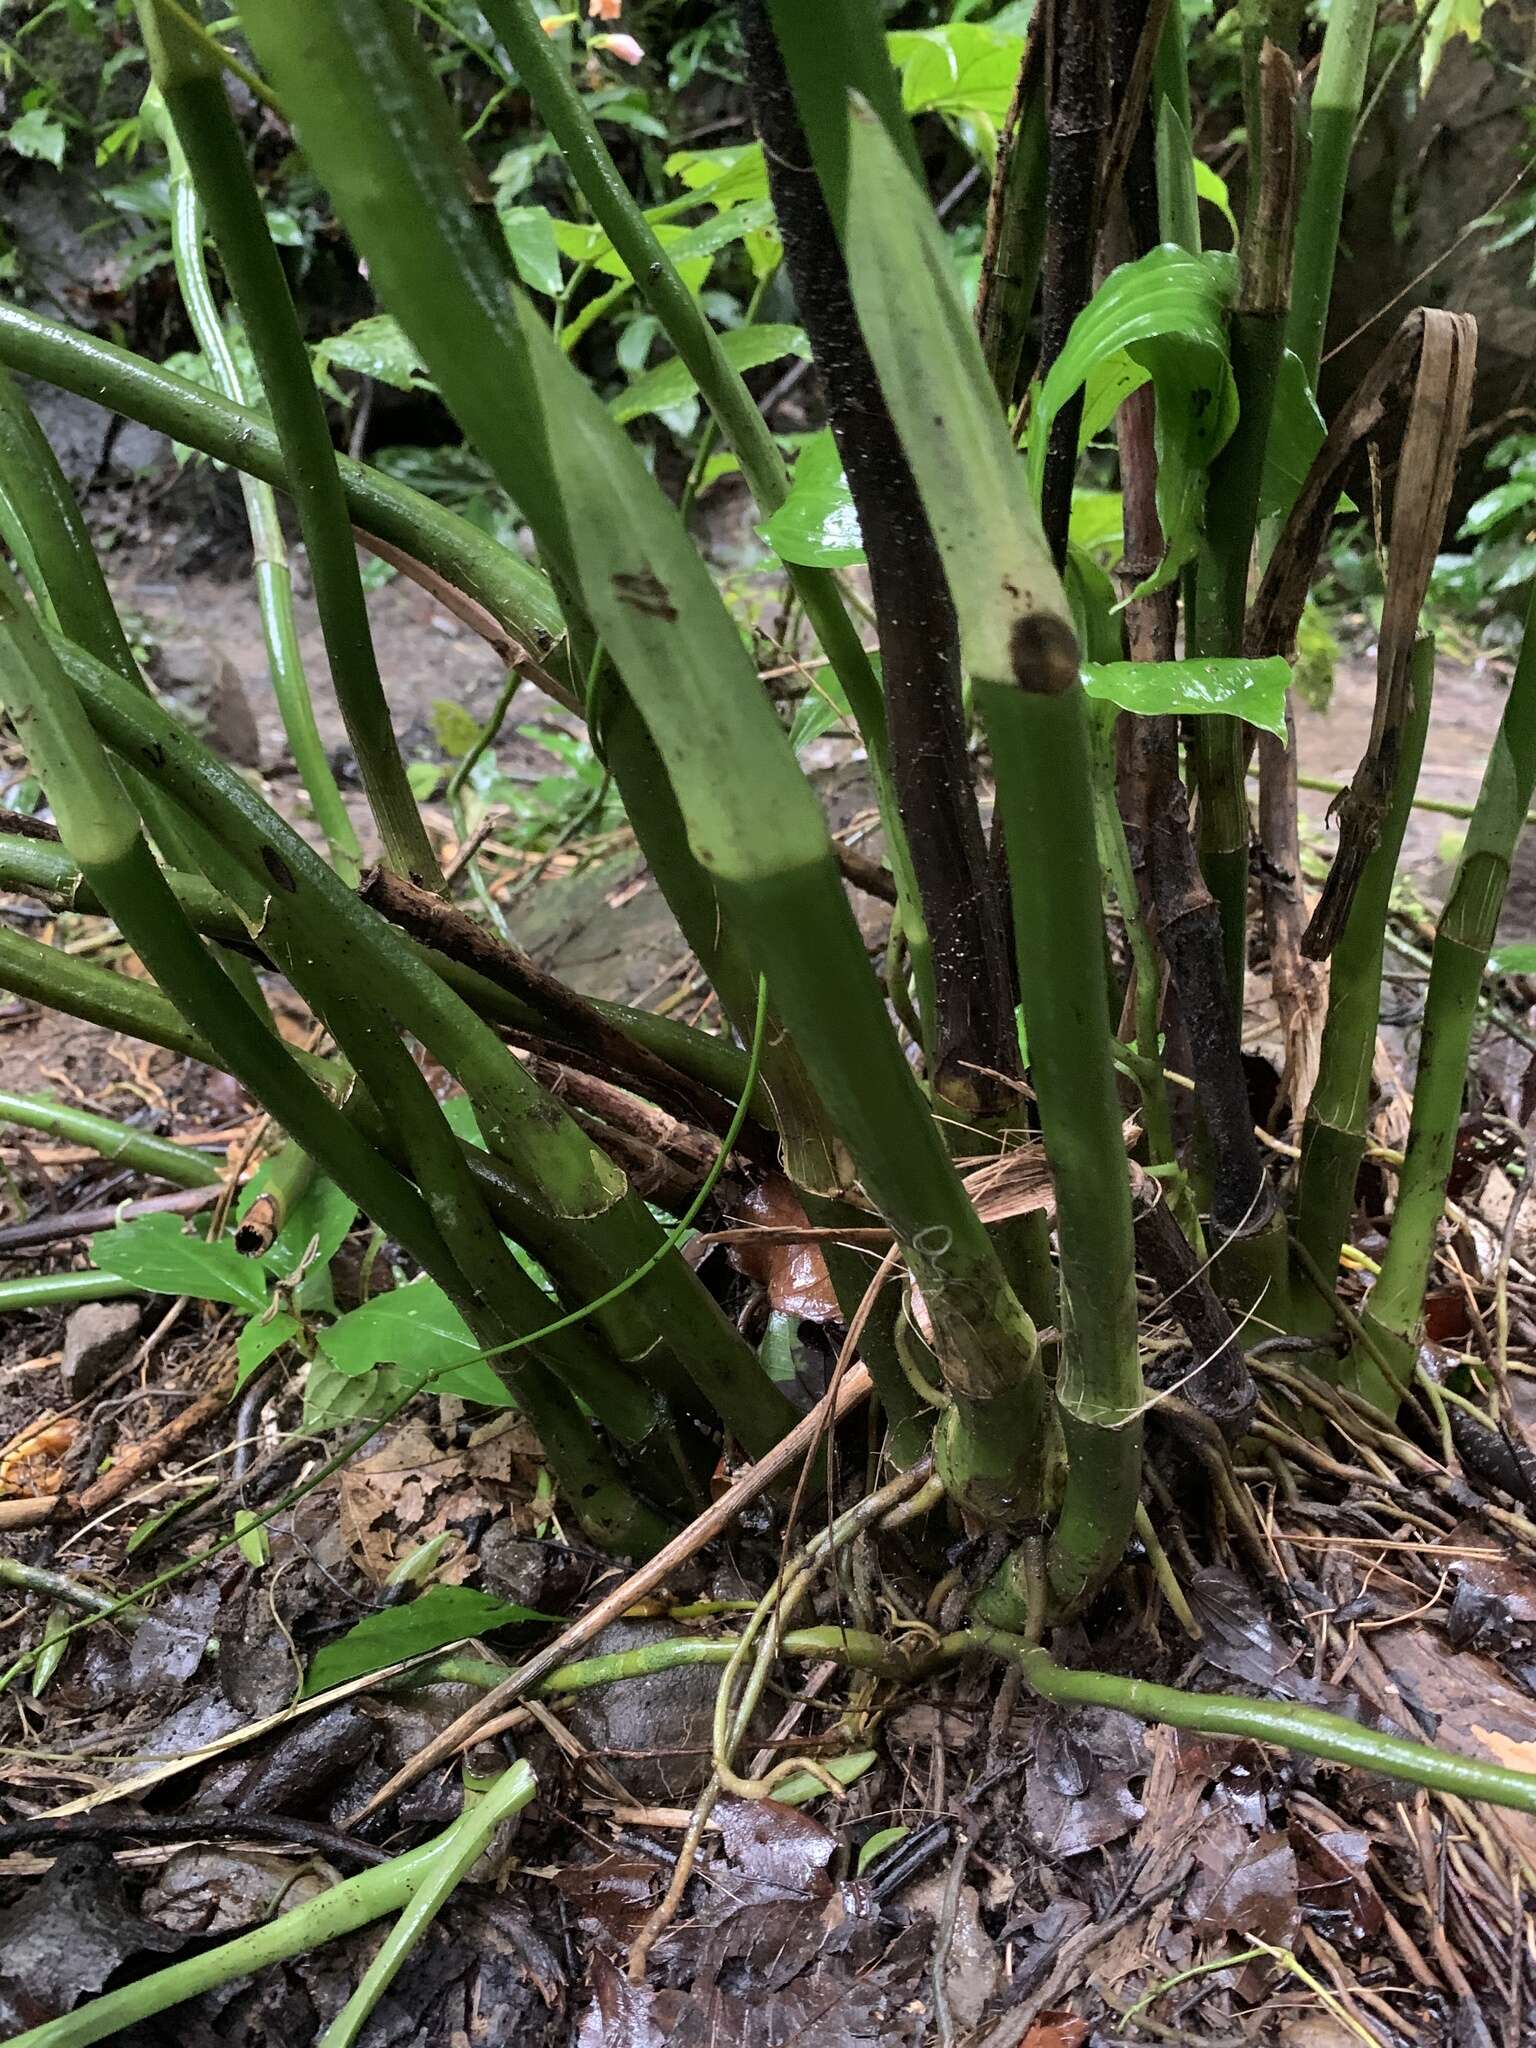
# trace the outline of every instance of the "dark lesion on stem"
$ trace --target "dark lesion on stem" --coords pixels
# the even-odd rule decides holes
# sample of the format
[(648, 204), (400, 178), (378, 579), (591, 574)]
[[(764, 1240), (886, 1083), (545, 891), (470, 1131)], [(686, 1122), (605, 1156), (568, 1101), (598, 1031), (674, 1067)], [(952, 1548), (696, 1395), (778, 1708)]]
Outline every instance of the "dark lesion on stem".
[(988, 868), (961, 703), (958, 629), (942, 563), (901, 442), (859, 328), (846, 266), (763, 0), (741, 0), (753, 117), (762, 141), (788, 269), (859, 518), (876, 612), (897, 796), (932, 950), (937, 1011), (932, 1079), (937, 1091), (980, 1117), (1005, 1113), (1013, 1091), (988, 1079), (991, 1072), (1017, 1078), (1018, 1055), (1007, 961), (1004, 908)]

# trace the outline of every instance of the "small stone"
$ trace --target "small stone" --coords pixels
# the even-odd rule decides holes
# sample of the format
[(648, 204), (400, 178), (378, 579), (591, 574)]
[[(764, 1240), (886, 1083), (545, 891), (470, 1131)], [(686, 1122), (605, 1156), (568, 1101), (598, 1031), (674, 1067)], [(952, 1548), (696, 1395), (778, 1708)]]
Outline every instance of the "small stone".
[(582, 1558), (562, 1545), (518, 1538), (510, 1521), (497, 1521), (486, 1532), (479, 1547), (482, 1587), (503, 1599), (540, 1612), (563, 1613), (582, 1588), (589, 1569)]
[(136, 1337), (142, 1317), (141, 1305), (131, 1300), (89, 1303), (74, 1310), (66, 1321), (61, 1372), (64, 1394), (72, 1401), (91, 1393)]

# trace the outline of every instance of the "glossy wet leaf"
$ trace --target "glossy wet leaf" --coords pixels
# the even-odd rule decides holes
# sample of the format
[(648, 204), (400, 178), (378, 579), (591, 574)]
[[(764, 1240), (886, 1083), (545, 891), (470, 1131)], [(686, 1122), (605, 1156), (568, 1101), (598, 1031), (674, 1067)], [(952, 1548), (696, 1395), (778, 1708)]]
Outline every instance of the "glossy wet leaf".
[(523, 283), (546, 296), (558, 297), (564, 287), (559, 249), (551, 217), (546, 207), (530, 206), (506, 206), (499, 214), (515, 268)]
[(1030, 476), (1038, 498), (1052, 422), (1079, 389), (1085, 392), (1082, 436), (1086, 440), (1105, 429), (1128, 394), (1150, 379), (1156, 398), (1157, 504), (1165, 541), (1164, 561), (1141, 588), (1148, 591), (1166, 584), (1194, 553), (1201, 535), (1207, 469), (1237, 424), (1237, 400), (1228, 354), (1224, 315), (1236, 284), (1232, 258), (1221, 255), (1196, 256), (1170, 244), (1111, 272), (1074, 324), (1038, 395), (1029, 438)]
[(210, 1243), (187, 1230), (182, 1219), (170, 1214), (156, 1214), (127, 1221), (91, 1240), (95, 1263), (103, 1270), (156, 1294), (183, 1295), (255, 1311), (265, 1308), (268, 1294), (267, 1276), (260, 1265), (238, 1254), (229, 1238)]
[(784, 562), (815, 567), (837, 568), (861, 563), (866, 559), (857, 514), (831, 429), (827, 428), (810, 438), (797, 456), (788, 497), (757, 529)]
[(403, 1660), (466, 1639), (479, 1637), (515, 1623), (556, 1619), (476, 1589), (439, 1584), (407, 1603), (366, 1616), (337, 1641), (322, 1648), (311, 1661), (301, 1696), (306, 1697)]
[(1262, 659), (1216, 658), (1156, 663), (1118, 662), (1085, 666), (1081, 674), (1087, 695), (1140, 715), (1221, 714), (1238, 717), (1283, 739), (1285, 735), (1285, 698), (1290, 679), (1290, 665), (1281, 657)]
[(314, 353), (329, 368), (339, 368), (368, 376), (401, 391), (428, 390), (434, 388), (415, 350), (397, 321), (391, 315), (379, 314), (362, 319), (340, 334), (326, 338)]
[[(685, 362), (676, 357), (637, 378), (610, 403), (610, 413), (622, 425), (644, 415), (665, 412), (682, 404), (696, 393), (697, 385)], [(769, 324), (729, 330), (719, 336), (722, 351), (732, 367), (742, 372), (794, 355), (806, 360), (810, 352), (803, 330), (793, 325)]]

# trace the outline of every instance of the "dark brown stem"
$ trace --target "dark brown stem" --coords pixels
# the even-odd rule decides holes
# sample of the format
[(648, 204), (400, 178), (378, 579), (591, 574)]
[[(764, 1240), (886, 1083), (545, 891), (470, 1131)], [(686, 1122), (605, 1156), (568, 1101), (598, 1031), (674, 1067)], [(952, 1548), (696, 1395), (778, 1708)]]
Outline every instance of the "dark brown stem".
[(1189, 1341), (1198, 1364), (1186, 1391), (1192, 1405), (1218, 1425), (1228, 1442), (1235, 1442), (1250, 1422), (1258, 1396), (1231, 1315), (1216, 1294), (1203, 1266), (1165, 1203), (1159, 1183), (1132, 1166), (1133, 1214), (1138, 1265), (1154, 1282)]
[(1294, 1123), (1304, 1119), (1317, 1076), (1327, 985), (1318, 965), (1303, 954), (1301, 942), (1309, 917), (1302, 884), (1298, 821), (1294, 719), (1287, 705), (1285, 741), (1267, 733), (1260, 735), (1258, 750), (1260, 784), (1259, 828), (1262, 850), (1261, 895), (1272, 982), (1281, 1024), (1284, 1052), (1281, 1092)]
[(1019, 1064), (1011, 993), (1004, 973), (1004, 917), (987, 865), (961, 706), (957, 624), (940, 558), (906, 457), (858, 325), (846, 265), (810, 156), (793, 93), (762, 0), (743, 0), (740, 7), (754, 120), (764, 145), (772, 194), (800, 318), (808, 336), (863, 535), (877, 620), (898, 807), (905, 827), (932, 954), (936, 1008), (932, 1079), (937, 1092), (972, 1116), (1000, 1115), (1010, 1108)]
[(1014, 94), (1001, 131), (985, 226), (975, 320), (983, 354), (1000, 402), (1010, 408), (1018, 383), (1026, 332), (1039, 281), (1044, 236), (1046, 159), (1043, 8), (1032, 17)]
[[(1040, 367), (1043, 377), (1064, 347), (1070, 328), (1091, 295), (1099, 213), (1100, 166), (1109, 125), (1109, 82), (1107, 40), (1100, 0), (1054, 0), (1046, 25), (1048, 173)], [(1080, 392), (1057, 413), (1047, 444), (1042, 490), (1042, 524), (1059, 568), (1065, 561), (1083, 399)]]
[(308, 1849), (327, 1857), (371, 1868), (388, 1861), (393, 1853), (323, 1824), (276, 1815), (236, 1814), (214, 1809), (174, 1815), (105, 1816), (93, 1814), (36, 1817), (0, 1825), (0, 1853), (28, 1847), (46, 1855), (83, 1842), (111, 1846), (138, 1842), (255, 1841)]

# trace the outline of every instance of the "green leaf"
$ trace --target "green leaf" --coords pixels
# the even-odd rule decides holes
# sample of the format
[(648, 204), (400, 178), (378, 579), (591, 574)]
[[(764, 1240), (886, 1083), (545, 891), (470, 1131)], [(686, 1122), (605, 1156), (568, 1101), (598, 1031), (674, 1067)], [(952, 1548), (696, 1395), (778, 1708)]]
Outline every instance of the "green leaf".
[(860, 1846), (856, 1866), (856, 1877), (862, 1877), (870, 1865), (892, 1847), (907, 1837), (911, 1830), (906, 1825), (894, 1825), (876, 1831)]
[(435, 389), (417, 354), (398, 322), (388, 314), (367, 316), (338, 335), (326, 338), (315, 350), (316, 357), (323, 360), (327, 368), (339, 368), (366, 375), (393, 388), (406, 391)]
[(322, 1648), (311, 1661), (301, 1696), (307, 1698), (352, 1679), (455, 1642), (480, 1637), (516, 1623), (557, 1619), (475, 1589), (442, 1585), (431, 1587), (414, 1601), (367, 1615), (337, 1641)]
[(1326, 437), (1326, 428), (1300, 358), (1290, 349), (1283, 351), (1277, 372), (1270, 428), (1265, 450), (1259, 509), (1261, 519), (1283, 521), (1298, 497), (1316, 455)]
[(1163, 662), (1118, 662), (1085, 666), (1082, 672), (1086, 694), (1138, 715), (1183, 714), (1221, 714), (1234, 716), (1285, 739), (1285, 700), (1290, 678), (1289, 663), (1279, 656), (1264, 659), (1220, 658)]
[(1536, 975), (1536, 944), (1524, 943), (1512, 943), (1497, 948), (1490, 956), (1488, 962), (1488, 972), (1497, 975)]
[(477, 1357), (480, 1346), (443, 1290), (424, 1276), (373, 1299), (338, 1319), (318, 1339), (326, 1364), (344, 1377), (357, 1378), (385, 1365), (398, 1366), (406, 1375), (430, 1382), (434, 1391), (499, 1408), (517, 1405), (488, 1362)]
[(93, 1257), (102, 1270), (150, 1291), (220, 1302), (257, 1312), (266, 1306), (268, 1292), (266, 1276), (260, 1265), (240, 1255), (228, 1238), (209, 1243), (185, 1230), (182, 1219), (170, 1214), (154, 1214), (129, 1221), (92, 1239)]
[(1194, 185), (1197, 197), (1208, 202), (1222, 215), (1231, 232), (1235, 247), (1240, 231), (1230, 201), (1229, 191), (1226, 181), (1204, 160), (1194, 156), (1192, 160)]
[[(852, 714), (843, 689), (829, 669), (812, 679), (807, 695), (798, 705), (790, 730), (791, 746), (798, 752)], [(878, 670), (878, 657), (874, 657), (874, 664)]]
[(1085, 439), (1102, 430), (1129, 392), (1150, 376), (1156, 397), (1157, 501), (1166, 550), (1158, 570), (1140, 588), (1143, 593), (1166, 585), (1194, 552), (1201, 534), (1207, 469), (1237, 424), (1237, 398), (1229, 361), (1224, 316), (1236, 280), (1231, 257), (1218, 254), (1198, 256), (1164, 244), (1142, 258), (1111, 272), (1074, 324), (1041, 389), (1030, 428), (1029, 457), (1031, 479), (1038, 500), (1051, 424), (1077, 391), (1086, 389), (1083, 431)]
[(743, 202), (767, 200), (769, 193), (766, 169), (761, 144), (754, 142), (704, 150), (686, 150), (672, 153), (664, 162), (664, 171), (717, 210)]
[(1420, 92), (1426, 91), (1432, 80), (1448, 43), (1457, 36), (1463, 36), (1475, 43), (1480, 39), (1483, 18), (1489, 0), (1420, 0), (1421, 6), (1429, 6), (1430, 16), (1420, 57)]
[(997, 31), (986, 24), (955, 22), (943, 27), (891, 33), (887, 37), (888, 53), (901, 78), (902, 105), (909, 114), (933, 112), (955, 116), (980, 115), (995, 124), (1005, 119), (1018, 78), (1025, 38)]
[[(740, 203), (722, 210), (701, 225), (690, 228), (667, 222), (654, 224), (654, 231), (691, 292), (700, 291), (716, 254), (738, 240), (771, 230), (776, 222), (770, 203), (763, 200)], [(601, 229), (589, 224), (556, 219), (553, 230), (559, 251), (571, 261), (588, 263), (603, 275), (625, 282), (633, 281), (630, 270)]]
[(797, 456), (788, 497), (757, 530), (784, 562), (819, 567), (843, 567), (864, 562), (865, 556), (856, 510), (830, 427), (811, 437)]
[(551, 217), (546, 207), (531, 206), (508, 206), (500, 210), (500, 217), (517, 273), (527, 286), (548, 296), (558, 297), (564, 288), (559, 249)]
[(237, 1363), (235, 1389), (239, 1390), (257, 1368), (276, 1350), (299, 1334), (301, 1326), (298, 1318), (286, 1311), (280, 1311), (269, 1318), (253, 1317), (242, 1328), (236, 1342)]
[[(828, 1789), (822, 1779), (807, 1770), (787, 1776), (772, 1792), (775, 1803), (797, 1807), (821, 1796), (828, 1796)], [(824, 1768), (837, 1784), (845, 1787), (853, 1783), (870, 1769), (877, 1760), (877, 1751), (855, 1751), (844, 1755), (825, 1759)]]
[[(683, 403), (697, 391), (694, 378), (681, 358), (674, 358), (636, 379), (610, 403), (610, 414), (621, 425), (644, 415), (666, 411)], [(807, 360), (811, 351), (801, 328), (788, 325), (757, 325), (730, 330), (719, 336), (723, 354), (734, 369), (744, 371), (793, 355)]]
[(420, 802), (427, 802), (436, 794), (444, 779), (443, 771), (438, 763), (424, 761), (413, 761), (407, 764), (407, 781), (413, 795)]
[(169, 1504), (151, 1514), (136, 1526), (127, 1541), (124, 1554), (131, 1556), (161, 1530), (183, 1516), (218, 1490), (219, 1481), (211, 1479), (193, 1485), (187, 1493), (176, 1496)]
[(6, 141), (13, 152), (25, 158), (47, 161), (56, 168), (61, 167), (67, 142), (66, 130), (41, 107), (34, 107), (21, 114), (4, 132)]
[(266, 1526), (258, 1518), (254, 1510), (240, 1508), (235, 1511), (233, 1526), (237, 1547), (243, 1559), (255, 1570), (261, 1570), (270, 1560), (270, 1545)]
[(432, 724), (439, 744), (447, 757), (461, 758), (475, 745), (481, 730), (480, 724), (461, 702), (450, 699), (437, 699), (432, 706)]
[[(282, 1278), (292, 1273), (302, 1260), (312, 1241), (318, 1240), (313, 1269), (325, 1268), (353, 1226), (357, 1212), (356, 1203), (331, 1180), (316, 1174), (292, 1208), (277, 1235), (267, 1249), (246, 1262), (258, 1264)], [(236, 1209), (236, 1220), (243, 1219), (267, 1185), (270, 1162), (243, 1187)]]

